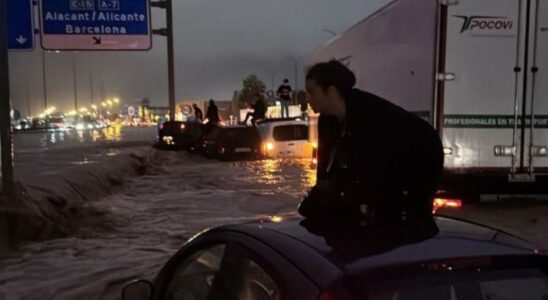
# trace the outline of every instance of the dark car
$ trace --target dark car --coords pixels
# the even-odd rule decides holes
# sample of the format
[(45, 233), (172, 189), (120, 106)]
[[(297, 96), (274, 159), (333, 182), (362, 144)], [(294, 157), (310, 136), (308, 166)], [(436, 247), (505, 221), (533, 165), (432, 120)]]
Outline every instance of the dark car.
[(216, 151), (217, 157), (221, 160), (232, 160), (255, 159), (259, 158), (262, 141), (258, 131), (255, 127), (241, 126), (234, 126), (228, 127), (221, 128), (218, 134), (216, 143), (217, 147)]
[(548, 296), (548, 256), (542, 254), (531, 244), (515, 236), (487, 227), (455, 219), (443, 217), (400, 225), (372, 226), (341, 222), (328, 224), (311, 223), (297, 218), (282, 223), (279, 216), (271, 221), (221, 227), (208, 231), (191, 239), (162, 269), (153, 284), (147, 281), (135, 281), (123, 289), (123, 299), (261, 299), (378, 300), (392, 299), (405, 300), (425, 299), (450, 300), (527, 299), (546, 300)]
[(163, 147), (175, 148), (182, 149), (188, 149), (194, 145), (199, 141), (201, 134), (201, 123), (196, 122), (167, 121), (160, 125), (158, 131), (158, 144)]
[(207, 132), (204, 132), (197, 147), (199, 153), (209, 158), (216, 158), (217, 152), (217, 145), (218, 137), (221, 127), (216, 125), (210, 127)]

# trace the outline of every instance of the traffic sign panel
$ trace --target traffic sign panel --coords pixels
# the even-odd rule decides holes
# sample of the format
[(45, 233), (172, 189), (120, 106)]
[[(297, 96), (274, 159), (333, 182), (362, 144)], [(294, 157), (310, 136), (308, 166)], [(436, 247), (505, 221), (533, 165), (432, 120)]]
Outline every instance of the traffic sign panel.
[(40, 4), (42, 47), (47, 50), (147, 50), (151, 48), (150, 11), (149, 0), (41, 0)]
[(11, 50), (32, 50), (34, 47), (34, 33), (32, 1), (30, 0), (7, 0), (7, 8), (8, 14), (7, 18), (8, 24), (7, 26), (8, 30), (8, 48)]

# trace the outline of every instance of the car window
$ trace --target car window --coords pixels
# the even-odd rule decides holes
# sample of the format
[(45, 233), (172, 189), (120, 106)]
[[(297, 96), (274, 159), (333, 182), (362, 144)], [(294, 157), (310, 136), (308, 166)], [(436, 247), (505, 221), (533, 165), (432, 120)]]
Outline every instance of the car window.
[(271, 300), (280, 299), (280, 292), (276, 284), (272, 278), (258, 265), (253, 261), (248, 259), (244, 262), (247, 266), (244, 277), (243, 276), (244, 281), (243, 288), (240, 294), (243, 296), (239, 299), (267, 300)]
[(182, 261), (176, 269), (173, 276), (170, 281), (166, 295), (166, 299), (171, 300), (207, 300), (214, 281), (220, 269), (222, 260), (225, 250), (225, 245), (218, 245), (204, 250), (198, 251)]
[(219, 140), (224, 143), (231, 144), (241, 144), (245, 145), (248, 144), (252, 144), (260, 142), (260, 137), (255, 127), (251, 127), (253, 128), (249, 128), (227, 129), (222, 131), (219, 135)]
[(309, 134), (309, 130), (308, 126), (302, 125), (297, 125), (296, 127), (295, 125), (296, 135), (296, 140), (308, 140)]
[(222, 272), (222, 282), (219, 293), (223, 295), (223, 299), (240, 300), (277, 300), (281, 299), (281, 290), (275, 281), (273, 276), (251, 256), (250, 253), (234, 245), (233, 250), (227, 253)]
[(458, 272), (454, 274), (418, 276), (413, 278), (394, 279), (370, 284), (367, 288), (363, 288), (364, 282), (357, 280), (351, 280), (348, 284), (349, 289), (356, 299), (379, 300), (415, 300), (424, 299), (453, 300), (543, 300), (548, 299), (548, 277), (539, 269), (522, 269), (518, 270), (492, 271), (488, 272)]
[(273, 137), (275, 141), (280, 142), (286, 141), (303, 140), (308, 140), (308, 127), (305, 125), (283, 125), (281, 126), (276, 126), (273, 131)]

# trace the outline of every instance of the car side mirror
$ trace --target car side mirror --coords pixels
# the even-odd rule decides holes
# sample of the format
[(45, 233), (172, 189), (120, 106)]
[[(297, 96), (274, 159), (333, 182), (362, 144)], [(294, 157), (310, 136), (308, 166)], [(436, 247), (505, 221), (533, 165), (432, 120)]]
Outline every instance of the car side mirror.
[(130, 283), (125, 286), (122, 291), (122, 300), (148, 300), (152, 299), (153, 285), (150, 281), (144, 280), (138, 280)]

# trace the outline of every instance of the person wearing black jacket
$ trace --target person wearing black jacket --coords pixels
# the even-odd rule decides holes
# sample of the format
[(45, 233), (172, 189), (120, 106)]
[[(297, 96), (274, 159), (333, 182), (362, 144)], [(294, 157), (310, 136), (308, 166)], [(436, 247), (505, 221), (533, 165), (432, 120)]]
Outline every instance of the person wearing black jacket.
[(248, 119), (251, 117), (251, 122), (253, 126), (255, 126), (257, 121), (257, 120), (264, 119), (266, 114), (267, 108), (263, 100), (259, 98), (254, 105), (250, 105), (253, 110), (253, 112), (251, 112), (247, 113), (245, 118), (243, 122), (243, 124), (247, 124)]
[(203, 114), (202, 110), (198, 107), (196, 103), (193, 103), (192, 105), (194, 112), (196, 121), (201, 123), (203, 120)]
[(370, 222), (397, 222), (426, 217), (431, 217), (432, 201), (442, 174), (444, 157), (441, 141), (436, 131), (425, 121), (416, 115), (373, 94), (353, 88), (356, 81), (354, 74), (340, 62), (331, 61), (313, 66), (308, 72), (306, 79), (306, 86), (312, 108), (320, 114), (319, 126), (318, 181), (299, 206), (299, 213), (307, 218), (314, 219), (352, 218)]
[(205, 122), (202, 126), (202, 132), (204, 136), (206, 136), (213, 132), (214, 129), (219, 125), (220, 119), (218, 111), (218, 108), (215, 103), (213, 99), (209, 100), (209, 105), (206, 114), (206, 120), (203, 121)]
[(218, 112), (218, 108), (215, 103), (213, 99), (210, 99), (208, 108), (206, 114), (206, 118), (208, 121), (208, 123), (214, 124), (216, 125), (220, 120), (219, 114)]

